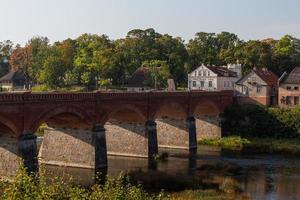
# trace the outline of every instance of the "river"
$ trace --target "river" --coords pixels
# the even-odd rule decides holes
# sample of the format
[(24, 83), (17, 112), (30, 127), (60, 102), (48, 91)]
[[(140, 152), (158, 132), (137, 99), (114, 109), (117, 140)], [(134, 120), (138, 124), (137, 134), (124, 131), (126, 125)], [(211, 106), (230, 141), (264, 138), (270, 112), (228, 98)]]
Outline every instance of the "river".
[[(160, 150), (160, 153), (167, 153), (168, 157), (166, 161), (159, 161), (156, 165), (149, 167), (148, 159), (108, 156), (108, 177), (114, 177), (119, 176), (120, 172), (127, 173), (136, 181), (145, 185), (149, 190), (154, 189), (159, 190), (163, 188), (172, 191), (177, 191), (185, 189), (189, 189), (190, 186), (183, 183), (183, 180), (193, 180), (197, 177), (201, 179), (215, 179), (204, 181), (207, 187), (213, 187), (216, 180), (221, 177), (231, 178), (237, 182), (243, 193), (248, 194), (255, 200), (293, 200), (300, 199), (300, 160), (296, 157), (290, 156), (261, 154), (257, 155), (242, 155), (238, 152), (231, 152), (222, 150), (216, 147), (203, 146), (199, 146), (196, 154), (191, 158), (186, 150), (176, 150), (166, 149)], [(94, 170), (73, 168), (52, 166), (43, 166), (47, 175), (52, 176), (57, 175), (68, 179), (72, 175), (72, 181), (81, 185), (88, 186), (94, 183)], [(219, 174), (220, 168), (227, 168), (231, 169)], [(206, 170), (212, 168), (214, 170)]]

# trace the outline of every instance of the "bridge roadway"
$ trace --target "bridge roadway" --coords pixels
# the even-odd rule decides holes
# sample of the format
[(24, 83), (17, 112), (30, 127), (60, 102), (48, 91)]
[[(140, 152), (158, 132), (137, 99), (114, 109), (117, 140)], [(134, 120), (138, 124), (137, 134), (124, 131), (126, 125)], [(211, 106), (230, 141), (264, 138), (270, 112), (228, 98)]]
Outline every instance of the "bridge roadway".
[[(192, 149), (197, 149), (196, 138), (207, 137), (221, 137), (221, 130), (219, 123), (219, 115), (224, 109), (232, 104), (233, 96), (232, 91), (209, 92), (201, 91), (186, 91), (182, 92), (145, 92), (141, 93), (119, 92), (67, 93), (0, 93), (0, 177), (10, 177), (17, 173), (21, 159), (29, 171), (37, 170), (38, 162), (56, 165), (99, 169), (107, 167), (107, 154), (124, 156), (151, 157), (158, 153), (158, 147)], [(39, 151), (37, 153), (36, 132), (44, 125), (44, 139)]]

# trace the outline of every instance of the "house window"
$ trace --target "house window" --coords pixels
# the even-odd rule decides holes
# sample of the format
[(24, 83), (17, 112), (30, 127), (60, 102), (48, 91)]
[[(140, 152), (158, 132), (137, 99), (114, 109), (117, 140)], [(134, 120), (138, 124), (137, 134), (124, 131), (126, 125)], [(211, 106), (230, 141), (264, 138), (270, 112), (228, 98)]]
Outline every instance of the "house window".
[(212, 87), (212, 81), (209, 81), (209, 87)]
[(252, 82), (256, 82), (256, 77), (252, 77)]
[(193, 81), (193, 87), (196, 87), (196, 81)]
[(197, 71), (195, 71), (194, 74), (194, 76), (197, 76)]
[(210, 76), (210, 72), (208, 70), (208, 76)]
[(202, 76), (202, 71), (199, 71), (198, 74), (198, 76)]
[(291, 105), (291, 98), (292, 100), (291, 96), (287, 96), (286, 99), (286, 103), (287, 105)]
[(287, 90), (291, 90), (291, 87), (289, 86), (286, 87)]
[(204, 81), (200, 81), (200, 87), (204, 87)]
[(293, 90), (299, 90), (299, 87), (297, 86), (293, 88), (295, 89)]
[(295, 96), (294, 99), (294, 105), (299, 105), (299, 96)]
[(257, 86), (256, 91), (257, 93), (261, 93), (261, 86)]
[(206, 76), (206, 71), (203, 71), (203, 76)]

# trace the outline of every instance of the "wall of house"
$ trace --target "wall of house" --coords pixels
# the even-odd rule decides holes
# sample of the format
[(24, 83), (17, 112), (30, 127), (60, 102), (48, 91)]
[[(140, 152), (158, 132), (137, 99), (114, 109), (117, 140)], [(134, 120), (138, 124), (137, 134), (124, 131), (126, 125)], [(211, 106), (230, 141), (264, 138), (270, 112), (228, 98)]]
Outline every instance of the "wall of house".
[[(288, 107), (299, 106), (300, 90), (300, 85), (298, 84), (287, 84), (281, 83), (278, 90), (278, 105), (282, 107)], [(291, 89), (286, 89), (289, 87)], [(287, 100), (287, 96), (289, 100), (291, 101)]]
[(237, 77), (218, 77), (217, 80), (217, 85), (218, 85), (217, 87), (219, 91), (226, 90), (234, 90), (235, 83), (239, 80), (238, 79)]
[[(271, 95), (274, 95), (274, 99), (275, 103), (277, 102), (277, 98), (276, 93), (277, 95), (277, 88), (274, 92), (271, 86), (266, 86), (266, 84), (259, 76), (252, 72), (251, 73), (243, 78), (239, 83), (243, 85), (235, 85), (236, 94), (238, 102), (241, 104), (253, 104), (270, 105), (271, 103)], [(258, 91), (258, 87), (260, 88)]]
[[(203, 75), (203, 72), (206, 71), (207, 75), (209, 70), (203, 67), (200, 67), (198, 70), (193, 73), (190, 74), (188, 78), (189, 82), (189, 89), (196, 90), (200, 90), (213, 91), (217, 90), (218, 85), (217, 76), (217, 75), (210, 71), (209, 76), (204, 76)], [(204, 87), (201, 87), (201, 81), (205, 82), (204, 83)], [(212, 83), (212, 87), (209, 87), (209, 81), (213, 82)], [(193, 81), (197, 82), (196, 83), (196, 86), (193, 85)], [(198, 73), (201, 73), (202, 75), (202, 76), (199, 76)], [(196, 76), (195, 77), (195, 72), (197, 72)]]

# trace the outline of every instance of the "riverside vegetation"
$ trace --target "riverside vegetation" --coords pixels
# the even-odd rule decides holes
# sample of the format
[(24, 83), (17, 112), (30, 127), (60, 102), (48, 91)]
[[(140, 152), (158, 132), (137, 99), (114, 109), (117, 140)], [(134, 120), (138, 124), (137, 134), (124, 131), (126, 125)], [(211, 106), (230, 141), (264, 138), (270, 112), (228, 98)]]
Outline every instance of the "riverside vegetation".
[(224, 148), (235, 149), (256, 153), (264, 152), (269, 153), (287, 153), (300, 155), (300, 107), (290, 108), (267, 108), (255, 105), (245, 105), (241, 106), (234, 106), (225, 110), (224, 115), (224, 122), (221, 124), (224, 131), (224, 137), (216, 140), (202, 140), (198, 142), (200, 144), (220, 146)]
[[(64, 199), (77, 200), (88, 200), (163, 200), (229, 200), (250, 199), (242, 195), (237, 182), (231, 178), (222, 176), (226, 173), (238, 170), (236, 166), (224, 165), (220, 164), (215, 166), (203, 166), (198, 170), (203, 175), (198, 175), (194, 178), (181, 177), (180, 179), (173, 179), (164, 174), (156, 174), (162, 172), (153, 172), (154, 174), (143, 173), (142, 180), (143, 186), (127, 177), (132, 176), (133, 177), (138, 174), (121, 175), (115, 179), (109, 179), (103, 184), (96, 184), (90, 187), (83, 187), (73, 184), (71, 179), (68, 181), (63, 181), (61, 177), (51, 178), (43, 176), (43, 169), (39, 174), (30, 174), (29, 176), (24, 167), (21, 167), (17, 175), (10, 182), (4, 181), (0, 181), (0, 200), (35, 200), (47, 199), (60, 200)], [(152, 179), (154, 175), (158, 180), (151, 184), (149, 186), (146, 179)], [(151, 192), (146, 192), (143, 187), (147, 188), (151, 186)], [(162, 192), (161, 188), (166, 188), (166, 192)], [(214, 177), (209, 178), (206, 174), (210, 174)], [(153, 188), (158, 190), (153, 192)], [(207, 178), (208, 182), (205, 181)]]

